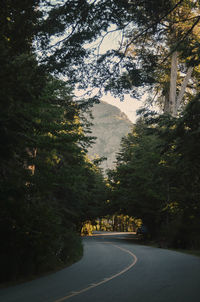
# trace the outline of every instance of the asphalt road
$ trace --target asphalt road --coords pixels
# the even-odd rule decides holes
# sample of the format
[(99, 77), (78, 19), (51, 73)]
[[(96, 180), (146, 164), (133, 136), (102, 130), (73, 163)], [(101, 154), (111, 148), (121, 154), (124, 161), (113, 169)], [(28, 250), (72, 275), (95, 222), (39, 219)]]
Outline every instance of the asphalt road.
[(113, 233), (84, 238), (84, 256), (80, 261), (73, 265), (56, 273), (22, 284), (12, 287), (0, 289), (0, 302), (60, 302), (64, 301), (79, 302), (155, 302), (195, 302), (200, 301), (200, 258), (172, 251), (134, 244), (131, 238), (134, 235), (119, 234)]

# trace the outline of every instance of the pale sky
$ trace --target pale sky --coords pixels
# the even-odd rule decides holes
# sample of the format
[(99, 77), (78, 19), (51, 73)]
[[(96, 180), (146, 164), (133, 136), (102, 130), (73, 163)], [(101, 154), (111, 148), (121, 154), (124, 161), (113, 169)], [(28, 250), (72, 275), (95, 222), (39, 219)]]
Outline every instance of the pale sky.
[[(124, 100), (122, 101), (121, 102), (119, 98), (117, 98), (112, 97), (108, 92), (108, 94), (102, 97), (101, 99), (106, 102), (119, 108), (121, 111), (125, 113), (130, 120), (133, 124), (136, 120), (136, 110), (142, 107), (143, 103), (142, 101), (138, 101), (137, 99), (132, 98), (128, 95), (124, 95)], [(86, 48), (88, 48), (95, 45), (100, 45), (99, 52), (99, 54), (102, 54), (111, 49), (116, 49), (119, 47), (120, 43), (122, 40), (122, 31), (120, 30), (115, 31), (116, 28), (113, 24), (109, 29), (107, 33), (104, 33), (104, 37), (102, 37), (98, 39), (94, 42), (90, 44), (87, 44)], [(84, 91), (79, 91), (75, 90), (75, 95), (78, 96), (82, 95), (86, 92)], [(52, 0), (53, 2), (57, 3), (60, 1), (56, 0)], [(54, 38), (54, 44), (56, 40)]]
[[(136, 99), (132, 98), (128, 95), (124, 95), (124, 101), (120, 101), (120, 100), (121, 99), (112, 97), (109, 93), (101, 98), (104, 101), (119, 108), (121, 111), (125, 113), (130, 120), (134, 123), (136, 120), (136, 110), (143, 106), (143, 102)], [(97, 44), (101, 41), (101, 46), (99, 50), (100, 53), (104, 53), (107, 51), (111, 49), (116, 49), (118, 48), (122, 38), (122, 31), (118, 31), (114, 32), (115, 28), (116, 27), (112, 26), (109, 29), (111, 32), (105, 36), (106, 37), (102, 40), (100, 39), (94, 42)]]

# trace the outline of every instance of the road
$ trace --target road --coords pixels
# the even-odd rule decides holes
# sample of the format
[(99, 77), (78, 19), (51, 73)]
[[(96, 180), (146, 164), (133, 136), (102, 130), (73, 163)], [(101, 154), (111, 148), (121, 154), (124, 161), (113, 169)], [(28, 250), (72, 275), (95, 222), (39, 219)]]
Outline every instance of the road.
[(199, 301), (200, 293), (200, 258), (164, 249), (160, 249), (142, 245), (134, 244), (131, 239), (132, 235), (116, 233), (104, 234), (84, 238), (84, 257), (78, 262), (67, 268), (50, 275), (22, 284), (7, 288), (0, 289), (0, 302), (61, 302), (65, 301), (70, 302), (121, 302), (194, 302)]

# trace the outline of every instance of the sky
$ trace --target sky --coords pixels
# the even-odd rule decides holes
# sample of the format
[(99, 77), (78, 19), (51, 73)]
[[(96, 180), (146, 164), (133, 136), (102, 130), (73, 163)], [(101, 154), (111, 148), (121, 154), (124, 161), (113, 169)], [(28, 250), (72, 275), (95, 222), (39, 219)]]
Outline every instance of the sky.
[[(130, 120), (133, 124), (136, 120), (136, 110), (143, 106), (143, 101), (139, 101), (136, 99), (132, 98), (128, 95), (124, 95), (124, 101), (122, 101), (118, 98), (113, 97), (109, 94), (106, 95), (102, 97), (103, 102), (104, 101), (119, 108), (121, 111), (125, 113)], [(101, 43), (100, 53), (104, 53), (108, 50), (113, 49), (117, 49), (121, 40), (122, 36), (121, 37), (122, 33), (119, 31), (116, 32), (112, 30), (116, 29), (114, 27), (110, 27), (110, 29), (111, 33), (107, 35), (104, 39), (102, 45)]]

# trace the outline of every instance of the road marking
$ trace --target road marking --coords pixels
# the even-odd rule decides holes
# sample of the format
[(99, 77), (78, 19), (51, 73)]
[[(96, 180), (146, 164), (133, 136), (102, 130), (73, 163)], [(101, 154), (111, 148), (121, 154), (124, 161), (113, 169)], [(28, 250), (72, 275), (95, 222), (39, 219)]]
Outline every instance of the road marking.
[(115, 235), (113, 236), (118, 235), (136, 235), (136, 232), (105, 232), (105, 233), (103, 232), (101, 233), (96, 233), (98, 234), (92, 233), (92, 235), (90, 236), (87, 237), (105, 236), (110, 236)]
[[(87, 287), (79, 291), (75, 291), (70, 293), (70, 294), (63, 297), (59, 299), (54, 301), (55, 302), (60, 302), (65, 301), (71, 298), (72, 297), (76, 296), (90, 290), (91, 289), (101, 285), (108, 282), (113, 279), (123, 274), (132, 268), (136, 263), (138, 259), (137, 259), (136, 255), (132, 253), (132, 252), (117, 245), (113, 244), (112, 245), (131, 255), (133, 259), (133, 261), (129, 266), (125, 268), (121, 271), (119, 273), (115, 274), (110, 277), (106, 278), (99, 282), (94, 284), (91, 284)], [(109, 243), (108, 241), (107, 243)]]

